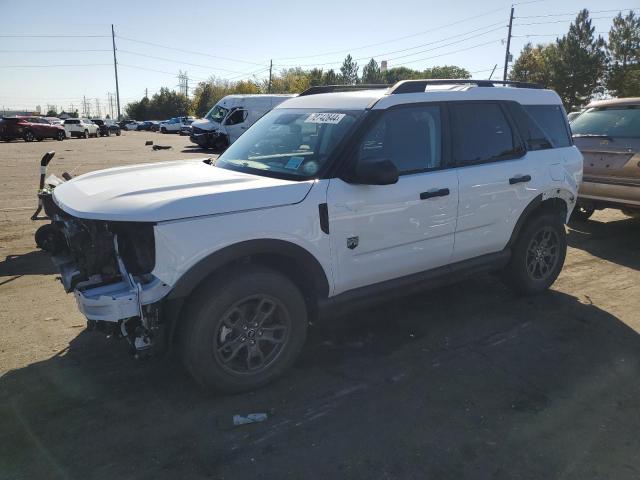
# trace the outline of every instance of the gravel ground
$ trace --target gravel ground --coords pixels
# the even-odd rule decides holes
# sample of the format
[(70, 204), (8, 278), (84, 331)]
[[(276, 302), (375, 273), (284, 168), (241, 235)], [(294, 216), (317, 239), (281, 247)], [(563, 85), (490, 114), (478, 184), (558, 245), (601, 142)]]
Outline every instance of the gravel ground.
[[(125, 345), (84, 330), (85, 323), (70, 295), (65, 295), (47, 256), (35, 249), (33, 235), (39, 223), (28, 220), (35, 207), (39, 157), (49, 149), (57, 152), (50, 171), (79, 173), (116, 165), (210, 156), (192, 147), (187, 137), (127, 131), (122, 137), (0, 144), (0, 478), (5, 479), (59, 479), (316, 478), (633, 479), (640, 478), (640, 382), (640, 222), (612, 210), (597, 212), (591, 221), (569, 227), (569, 248), (564, 271), (550, 292), (533, 298), (516, 297), (493, 276), (483, 276), (369, 310), (357, 311), (314, 328), (300, 360), (280, 381), (252, 394), (216, 397), (202, 392), (188, 378), (175, 358), (136, 362), (125, 353)], [(232, 415), (266, 411), (269, 419), (259, 424), (233, 428)], [(153, 152), (144, 140), (173, 146), (171, 150)]]

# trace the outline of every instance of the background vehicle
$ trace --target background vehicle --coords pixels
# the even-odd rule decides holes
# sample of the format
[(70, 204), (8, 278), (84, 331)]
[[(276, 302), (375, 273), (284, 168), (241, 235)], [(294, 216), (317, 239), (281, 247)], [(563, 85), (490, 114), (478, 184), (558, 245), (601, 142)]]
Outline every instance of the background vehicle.
[(223, 98), (207, 113), (203, 119), (193, 121), (190, 140), (204, 148), (211, 148), (219, 152), (223, 151), (231, 144), (248, 128), (266, 113), (282, 102), (297, 95), (229, 95)]
[(573, 111), (575, 112), (568, 113), (567, 118), (569, 122), (571, 122), (576, 118), (583, 112), (581, 111)]
[(574, 212), (574, 218), (582, 220), (588, 219), (596, 209), (615, 208), (622, 210), (625, 214), (636, 216), (640, 215), (640, 98), (623, 98), (592, 102), (580, 116), (573, 120), (571, 126), (574, 142), (584, 155), (584, 179), (579, 191), (578, 206)]
[(85, 174), (56, 187), (53, 194), (59, 213), (53, 222), (67, 241), (56, 260), (66, 291), (73, 291), (80, 309), (98, 330), (125, 335), (134, 351), (163, 350), (173, 331), (186, 367), (203, 386), (239, 392), (264, 385), (285, 372), (303, 347), (309, 319), (335, 309), (360, 305), (486, 271), (502, 271), (510, 287), (525, 295), (544, 291), (554, 282), (563, 266), (567, 245), (564, 224), (574, 207), (582, 171), (582, 154), (573, 146), (561, 101), (556, 93), (516, 83), (473, 80), (416, 80), (399, 82), (392, 87), (348, 93), (321, 93), (350, 87), (313, 88), (269, 111), (214, 162), (198, 160), (130, 166)]
[(90, 136), (99, 137), (99, 130), (98, 125), (95, 124), (88, 119), (82, 118), (74, 119), (76, 118), (72, 118), (64, 120), (64, 128), (69, 136), (74, 137), (90, 138)]
[(190, 126), (194, 119), (193, 117), (176, 117), (161, 123), (159, 129), (160, 133), (179, 133), (184, 126)]
[(127, 130), (126, 126), (129, 124), (135, 124), (139, 123), (134, 120), (123, 120), (117, 123), (119, 125), (121, 129)]
[(4, 117), (0, 122), (0, 138), (4, 141), (9, 141), (21, 138), (28, 142), (34, 141), (40, 141), (46, 138), (51, 138), (61, 141), (66, 138), (65, 130), (59, 125), (53, 125), (45, 119), (41, 117)]
[(121, 130), (118, 124), (114, 121), (110, 119), (92, 119), (91, 121), (99, 127), (99, 136), (109, 136), (112, 134), (119, 136), (121, 135)]
[(63, 122), (64, 121), (59, 118), (55, 117), (44, 117), (47, 121), (53, 125), (62, 125)]
[(189, 125), (183, 125), (180, 130), (179, 133), (179, 135), (184, 136), (190, 136), (192, 132), (192, 129), (191, 124), (187, 124)]
[(153, 120), (149, 122), (151, 122), (150, 131), (156, 132), (159, 131), (160, 123), (162, 122), (155, 120)]
[(143, 122), (133, 121), (129, 121), (124, 125), (123, 129), (129, 131), (134, 131), (138, 130), (139, 125)]
[(136, 130), (139, 131), (151, 131), (153, 124), (153, 122), (151, 121), (143, 121), (138, 124)]

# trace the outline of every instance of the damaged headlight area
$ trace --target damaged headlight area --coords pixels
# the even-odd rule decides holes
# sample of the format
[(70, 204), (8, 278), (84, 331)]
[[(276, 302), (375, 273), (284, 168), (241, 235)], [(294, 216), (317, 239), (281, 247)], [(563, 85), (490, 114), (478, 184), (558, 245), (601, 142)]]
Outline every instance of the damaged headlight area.
[(151, 274), (155, 265), (154, 223), (116, 222), (83, 219), (64, 214), (55, 215), (52, 227), (56, 232), (55, 248), (53, 252), (53, 260), (60, 270), (62, 283), (67, 292), (73, 292), (80, 310), (87, 318), (89, 328), (99, 330), (114, 336), (127, 338), (136, 354), (151, 350), (160, 329), (160, 300), (169, 292), (169, 287)]

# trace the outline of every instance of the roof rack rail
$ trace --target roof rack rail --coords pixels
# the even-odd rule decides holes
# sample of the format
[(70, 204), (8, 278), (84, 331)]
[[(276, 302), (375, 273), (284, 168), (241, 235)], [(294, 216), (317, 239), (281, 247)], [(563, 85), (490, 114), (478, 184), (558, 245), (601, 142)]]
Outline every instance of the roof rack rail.
[(298, 95), (301, 96), (305, 96), (326, 93), (342, 92), (351, 91), (363, 90), (378, 89), (386, 89), (392, 86), (388, 84), (358, 84), (356, 85), (337, 85), (315, 86), (310, 87)]
[(514, 81), (488, 80), (462, 79), (426, 79), (422, 80), (406, 80), (395, 83), (389, 93), (392, 94), (417, 93), (423, 93), (428, 85), (445, 85), (468, 84), (475, 85), (479, 87), (493, 87), (497, 84), (518, 88), (530, 88), (539, 89), (543, 88), (540, 84)]

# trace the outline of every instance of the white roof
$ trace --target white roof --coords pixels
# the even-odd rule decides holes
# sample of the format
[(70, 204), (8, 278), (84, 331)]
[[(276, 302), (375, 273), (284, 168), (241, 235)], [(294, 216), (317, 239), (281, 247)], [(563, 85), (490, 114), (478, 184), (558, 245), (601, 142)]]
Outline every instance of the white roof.
[(315, 108), (319, 109), (336, 108), (347, 110), (356, 110), (369, 108), (378, 109), (384, 109), (393, 105), (410, 103), (448, 101), (475, 100), (512, 100), (524, 105), (562, 105), (561, 100), (555, 91), (543, 89), (504, 87), (500, 86), (490, 87), (480, 87), (473, 85), (454, 84), (452, 85), (435, 85), (427, 87), (426, 92), (395, 94), (390, 94), (388, 89), (365, 90), (308, 95), (291, 99), (280, 104), (275, 108)]

